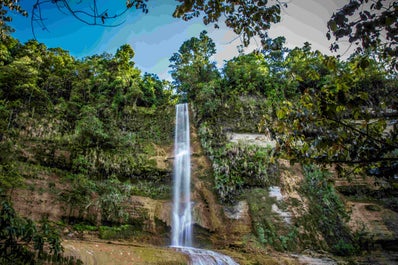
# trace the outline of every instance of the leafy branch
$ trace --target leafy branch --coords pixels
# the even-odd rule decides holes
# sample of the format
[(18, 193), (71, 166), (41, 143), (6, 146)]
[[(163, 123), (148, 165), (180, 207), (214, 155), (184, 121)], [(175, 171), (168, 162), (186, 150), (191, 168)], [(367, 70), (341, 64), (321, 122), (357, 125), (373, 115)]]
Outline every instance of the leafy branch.
[[(347, 38), (350, 43), (357, 46), (356, 52), (361, 53), (369, 49), (374, 51), (381, 50), (381, 54), (383, 58), (392, 57), (392, 69), (398, 71), (398, 66), (396, 58), (398, 51), (398, 37), (397, 30), (398, 24), (397, 20), (398, 12), (398, 1), (380, 0), (351, 0), (333, 15), (327, 24), (328, 28), (327, 37), (330, 41), (332, 34), (336, 41), (331, 45), (330, 50), (335, 51), (339, 48), (338, 41), (343, 38)], [(355, 15), (359, 16), (358, 19), (349, 19)]]
[(36, 0), (36, 2), (33, 6), (32, 10), (31, 23), (32, 34), (36, 39), (35, 28), (35, 24), (37, 24), (44, 30), (48, 30), (45, 24), (45, 19), (42, 11), (43, 5), (48, 4), (55, 4), (58, 10), (63, 13), (72, 15), (74, 18), (83, 23), (92, 26), (117, 27), (124, 23), (124, 21), (119, 23), (111, 23), (121, 17), (130, 9), (134, 6), (137, 10), (140, 9), (144, 13), (148, 13), (148, 10), (146, 2), (149, 0), (128, 0), (123, 10), (120, 12), (111, 15), (108, 9), (100, 11), (98, 3), (96, 0), (92, 0), (92, 4), (90, 9), (88, 10), (79, 9), (78, 6), (82, 1), (77, 2), (77, 8), (71, 5), (70, 1), (66, 0)]

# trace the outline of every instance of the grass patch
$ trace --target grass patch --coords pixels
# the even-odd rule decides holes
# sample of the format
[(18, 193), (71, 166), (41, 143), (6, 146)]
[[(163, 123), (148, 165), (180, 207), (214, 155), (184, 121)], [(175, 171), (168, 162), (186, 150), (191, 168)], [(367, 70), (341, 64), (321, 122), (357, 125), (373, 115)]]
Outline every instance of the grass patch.
[(122, 225), (120, 226), (112, 226), (114, 227), (106, 226), (100, 226), (98, 229), (99, 233), (99, 237), (102, 239), (109, 240), (128, 239), (132, 237), (137, 234), (137, 231), (135, 231), (134, 227), (130, 225)]

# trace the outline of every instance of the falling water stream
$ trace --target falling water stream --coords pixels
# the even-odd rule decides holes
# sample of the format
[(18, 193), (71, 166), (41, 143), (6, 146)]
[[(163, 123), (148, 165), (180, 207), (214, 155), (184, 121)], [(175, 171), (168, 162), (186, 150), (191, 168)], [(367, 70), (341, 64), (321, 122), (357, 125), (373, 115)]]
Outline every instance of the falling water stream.
[(178, 104), (176, 107), (175, 143), (174, 152), (174, 185), (173, 190), (172, 235), (172, 246), (183, 246), (192, 247), (192, 222), (191, 209), (190, 186), (191, 173), (190, 162), (190, 140), (188, 106), (187, 104)]
[(190, 142), (189, 119), (188, 104), (178, 104), (176, 107), (175, 144), (174, 153), (174, 176), (173, 199), (172, 222), (172, 234), (171, 243), (177, 250), (186, 254), (190, 257), (192, 265), (239, 265), (233, 259), (225, 255), (209, 250), (199, 249), (192, 247), (192, 206), (190, 194), (191, 167), (190, 154)]

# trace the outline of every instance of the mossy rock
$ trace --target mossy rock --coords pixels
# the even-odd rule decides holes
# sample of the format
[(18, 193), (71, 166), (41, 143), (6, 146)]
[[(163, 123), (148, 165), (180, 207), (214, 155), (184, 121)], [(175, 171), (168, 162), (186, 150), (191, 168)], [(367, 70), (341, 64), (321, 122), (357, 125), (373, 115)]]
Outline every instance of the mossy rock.
[(174, 249), (157, 247), (136, 243), (133, 244), (117, 242), (101, 242), (77, 241), (67, 240), (62, 243), (65, 250), (64, 256), (73, 256), (82, 260), (84, 264), (89, 265), (99, 264), (116, 265), (128, 265), (132, 264), (139, 265), (188, 265), (189, 263), (188, 258), (183, 254), (175, 251)]
[(379, 206), (374, 204), (369, 204), (365, 206), (365, 209), (369, 211), (371, 211), (378, 212), (382, 210), (383, 209)]
[(123, 225), (114, 227), (104, 226), (100, 226), (98, 229), (99, 233), (99, 237), (102, 239), (108, 240), (123, 239), (127, 239), (133, 237), (136, 233), (136, 232), (133, 226), (129, 225)]

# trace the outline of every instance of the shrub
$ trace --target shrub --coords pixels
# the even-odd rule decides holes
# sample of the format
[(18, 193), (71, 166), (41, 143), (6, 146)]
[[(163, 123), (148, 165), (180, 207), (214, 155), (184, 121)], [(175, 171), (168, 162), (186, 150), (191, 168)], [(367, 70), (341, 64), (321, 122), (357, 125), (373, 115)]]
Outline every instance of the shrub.
[(104, 226), (100, 226), (99, 229), (99, 237), (102, 239), (110, 240), (121, 239), (127, 239), (132, 237), (135, 233), (133, 226), (129, 225), (123, 225), (114, 227)]

